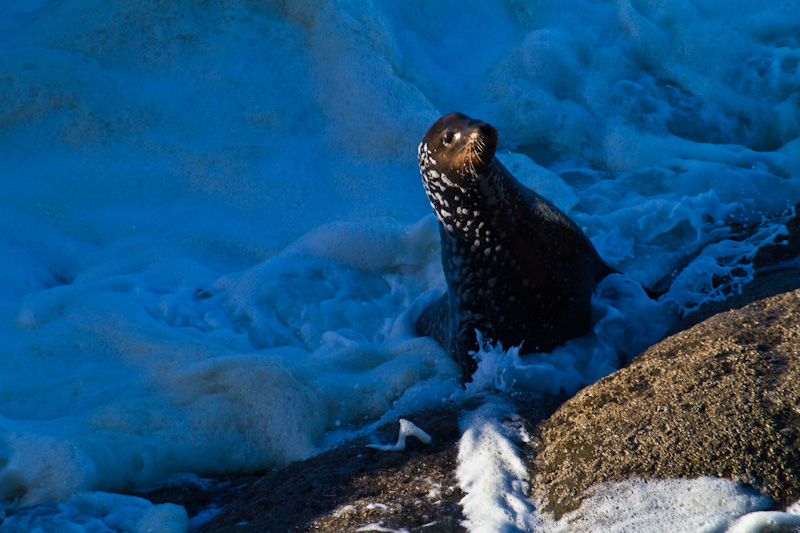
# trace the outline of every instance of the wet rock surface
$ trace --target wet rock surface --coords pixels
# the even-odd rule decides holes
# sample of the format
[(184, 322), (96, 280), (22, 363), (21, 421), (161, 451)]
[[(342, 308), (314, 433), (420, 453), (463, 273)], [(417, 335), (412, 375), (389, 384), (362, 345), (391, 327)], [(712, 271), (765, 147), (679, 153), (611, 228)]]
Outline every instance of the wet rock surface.
[(535, 475), (534, 493), (546, 509), (558, 516), (578, 507), (587, 489), (597, 483), (639, 477), (647, 479), (710, 476), (726, 477), (757, 488), (783, 506), (800, 499), (800, 289), (755, 302), (742, 308), (722, 313), (660, 342), (635, 359), (631, 365), (578, 392), (540, 427), (541, 440), (531, 465)]
[[(400, 452), (385, 452), (366, 447), (370, 440), (363, 438), (345, 444), (314, 457), (265, 474), (257, 478), (243, 478), (239, 480), (246, 486), (235, 493), (217, 494), (216, 505), (222, 509), (198, 530), (207, 532), (228, 531), (288, 532), (293, 531), (351, 531), (372, 524), (415, 531), (423, 529), (427, 532), (459, 531), (462, 517), (458, 502), (463, 496), (454, 477), (457, 448), (459, 412), (464, 406), (448, 405), (408, 417), (433, 437), (431, 444), (423, 444), (413, 437), (408, 439), (406, 451)], [(177, 499), (180, 487), (174, 493), (145, 494), (149, 499), (184, 504), (191, 500), (206, 499), (184, 495)], [(377, 436), (381, 442), (396, 442), (399, 425), (395, 422), (378, 429)], [(203, 510), (186, 505), (190, 516)]]
[[(450, 403), (406, 417), (432, 436), (432, 443), (424, 444), (412, 437), (407, 440), (407, 449), (401, 452), (386, 452), (368, 448), (369, 438), (357, 439), (314, 457), (259, 476), (217, 477), (210, 483), (189, 483), (156, 489), (141, 495), (156, 503), (170, 502), (184, 505), (201, 532), (282, 532), (299, 531), (348, 532), (371, 527), (430, 532), (463, 531), (460, 501), (464, 496), (455, 477), (460, 432), (458, 423), (462, 413), (479, 408), (485, 397), (475, 397), (464, 403)], [(516, 395), (511, 399), (530, 430), (554, 411), (563, 399), (533, 399), (524, 395)], [(374, 437), (383, 443), (395, 443), (398, 435), (398, 424), (394, 422), (378, 429)], [(209, 520), (203, 518), (204, 512), (213, 515)]]

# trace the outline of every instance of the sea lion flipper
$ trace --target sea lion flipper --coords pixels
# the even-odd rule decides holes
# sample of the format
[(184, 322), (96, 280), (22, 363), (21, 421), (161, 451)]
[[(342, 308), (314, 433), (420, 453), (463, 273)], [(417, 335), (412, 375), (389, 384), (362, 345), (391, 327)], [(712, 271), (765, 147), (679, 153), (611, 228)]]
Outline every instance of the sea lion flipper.
[(620, 271), (612, 267), (602, 260), (598, 254), (597, 261), (595, 271), (595, 282), (598, 283), (607, 276), (611, 274), (621, 274)]
[[(599, 260), (601, 264), (596, 270), (596, 279), (597, 283), (609, 274), (623, 274), (620, 271), (608, 265), (600, 259)], [(659, 297), (666, 294), (667, 290), (659, 290), (642, 285), (643, 289), (649, 298), (653, 300), (658, 300)]]
[(455, 346), (453, 350), (455, 360), (460, 365), (462, 373), (461, 378), (462, 384), (472, 381), (472, 377), (478, 366), (475, 356), (480, 347), (478, 343), (477, 330), (474, 328), (462, 328), (455, 342)]
[(425, 309), (417, 320), (415, 325), (418, 335), (423, 336), (429, 336), (435, 339), (446, 348), (449, 346), (450, 319), (448, 295), (446, 292), (444, 295)]
[[(472, 356), (478, 349), (477, 337), (474, 328), (460, 328), (456, 325), (451, 326), (451, 319), (449, 294), (445, 293), (442, 297), (430, 305), (422, 312), (415, 325), (418, 334), (422, 336), (430, 336), (442, 345), (460, 366), (462, 371), (462, 382), (471, 381), (471, 376), (477, 368), (477, 363)], [(458, 329), (462, 330), (454, 337), (454, 332)]]

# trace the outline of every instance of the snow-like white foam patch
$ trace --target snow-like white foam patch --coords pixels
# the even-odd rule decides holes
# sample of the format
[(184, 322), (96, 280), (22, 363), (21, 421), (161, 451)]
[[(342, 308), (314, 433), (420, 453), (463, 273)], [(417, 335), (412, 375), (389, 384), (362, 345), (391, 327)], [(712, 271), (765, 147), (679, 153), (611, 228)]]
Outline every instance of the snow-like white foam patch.
[(189, 533), (189, 522), (186, 511), (182, 506), (167, 503), (155, 505), (143, 498), (98, 492), (80, 492), (63, 502), (50, 506), (42, 506), (18, 511), (0, 520), (0, 531), (6, 532), (63, 531), (79, 531), (83, 533), (138, 533), (151, 532), (174, 533)]
[(361, 532), (368, 532), (391, 533), (409, 533), (409, 530), (405, 528), (396, 529), (383, 526), (381, 522), (373, 523), (360, 527), (354, 531)]
[(10, 339), (2, 356), (7, 370), (0, 375), (0, 430), (0, 497), (21, 506), (63, 500), (76, 490), (122, 490), (146, 486), (173, 472), (219, 473), (229, 471), (250, 471), (282, 465), (318, 452), (324, 432), (366, 418), (378, 419), (399, 399), (399, 406), (413, 406), (451, 394), (458, 367), (434, 340), (414, 337), (413, 319), (406, 308), (411, 299), (437, 282), (440, 272), (429, 276), (431, 223), (426, 220), (415, 226), (353, 224), (319, 229), (284, 252), (246, 271), (213, 279), (215, 272), (182, 264), (176, 272), (169, 263), (138, 273), (89, 279), (28, 295), (16, 311), (15, 323), (4, 323)]
[(414, 437), (425, 444), (429, 444), (432, 440), (430, 435), (410, 421), (405, 419), (399, 419), (400, 426), (397, 443), (393, 444), (376, 444), (370, 443), (365, 446), (383, 451), (403, 451), (406, 447), (406, 439), (409, 437)]
[(735, 521), (728, 529), (725, 533), (792, 533), (800, 531), (800, 516), (791, 513), (771, 511), (762, 511), (748, 514)]
[(791, 505), (784, 511), (758, 511), (747, 514), (736, 520), (730, 527), (726, 533), (792, 533), (800, 531), (800, 500)]
[[(258, 469), (304, 457), (341, 438), (364, 418), (385, 423), (453, 395), (458, 369), (434, 341), (412, 338), (414, 317), (444, 289), (436, 226), (418, 176), (416, 146), (431, 123), (444, 112), (459, 110), (494, 124), (518, 177), (570, 212), (613, 266), (649, 286), (697, 257), (668, 296), (676, 308), (689, 308), (716, 294), (719, 275), (744, 283), (754, 241), (736, 246), (737, 226), (752, 226), (800, 201), (800, 141), (797, 8), (793, 2), (575, 2), (536, 5), (516, 0), (417, 2), (227, 2), (197, 6), (189, 2), (12, 0), (0, 3), (0, 332), (0, 498), (19, 505), (68, 500), (76, 490), (123, 490), (184, 470), (201, 473)], [(620, 288), (624, 305), (607, 294), (596, 299), (600, 330), (546, 358), (483, 365), (486, 386), (546, 389), (571, 390), (617, 367), (612, 351), (627, 359), (662, 321)]]
[[(676, 479), (653, 481), (632, 480), (620, 483), (608, 483), (594, 487), (591, 496), (585, 500), (579, 509), (564, 515), (558, 523), (547, 517), (545, 531), (555, 533), (598, 531), (613, 533), (677, 533), (681, 532), (706, 533), (723, 533), (739, 516), (746, 515), (743, 523), (756, 524), (759, 518), (749, 514), (769, 508), (771, 500), (726, 479), (706, 477), (692, 480)], [(757, 532), (762, 530), (734, 529), (738, 533), (745, 531)]]
[(741, 240), (726, 239), (706, 246), (698, 256), (683, 270), (672, 284), (669, 299), (675, 302), (683, 313), (688, 313), (709, 302), (725, 300), (730, 294), (740, 294), (744, 286), (755, 278), (754, 260), (761, 247), (775, 243), (777, 239), (789, 233), (781, 223), (770, 223), (758, 227), (753, 234)]
[(532, 531), (540, 525), (538, 517), (534, 514), (534, 507), (528, 496), (528, 472), (513, 441), (520, 438), (524, 428), (513, 426), (503, 419), (513, 413), (510, 407), (504, 400), (492, 399), (473, 412), (465, 413), (460, 423), (463, 433), (458, 445), (458, 454), (456, 474), (460, 487), (466, 494), (461, 503), (466, 520), (462, 523), (470, 532), (497, 532)]

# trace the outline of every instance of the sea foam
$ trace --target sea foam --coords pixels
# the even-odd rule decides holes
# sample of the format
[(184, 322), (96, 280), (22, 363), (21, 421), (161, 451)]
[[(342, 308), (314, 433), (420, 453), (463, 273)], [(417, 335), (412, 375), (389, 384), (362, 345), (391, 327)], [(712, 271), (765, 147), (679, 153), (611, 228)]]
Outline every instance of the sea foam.
[[(135, 490), (175, 472), (241, 472), (275, 467), (313, 454), (363, 424), (389, 420), (457, 393), (458, 367), (433, 340), (414, 338), (414, 318), (444, 290), (436, 226), (419, 180), (415, 149), (423, 133), (440, 114), (457, 110), (488, 121), (500, 131), (500, 157), (523, 181), (550, 197), (583, 227), (604, 257), (627, 276), (608, 280), (595, 297), (596, 325), (590, 334), (546, 356), (515, 358), (513, 347), (485, 349), (480, 369), (482, 388), (542, 388), (544, 374), (558, 390), (572, 391), (613, 370), (659, 336), (673, 317), (713, 298), (720, 278), (736, 291), (753, 273), (746, 268), (758, 248), (781, 237), (783, 214), (800, 200), (800, 115), (797, 5), (678, 1), (550, 4), (516, 1), (330, 3), (318, 0), (273, 5), (232, 0), (208, 6), (136, 0), (121, 2), (6, 1), (0, 9), (0, 326), (0, 496), (9, 519), (23, 507), (41, 505), (42, 515), (53, 516), (51, 505), (74, 506), (77, 493)], [(674, 278), (671, 291), (656, 304), (645, 299), (637, 284), (652, 285)]]

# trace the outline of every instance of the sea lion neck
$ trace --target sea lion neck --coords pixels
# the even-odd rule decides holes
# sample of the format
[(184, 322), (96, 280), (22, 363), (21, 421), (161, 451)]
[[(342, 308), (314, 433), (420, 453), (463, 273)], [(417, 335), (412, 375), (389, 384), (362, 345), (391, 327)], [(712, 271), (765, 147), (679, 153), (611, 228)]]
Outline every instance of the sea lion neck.
[(439, 171), (434, 168), (421, 166), (422, 179), (426, 193), (435, 214), (443, 230), (449, 235), (467, 237), (469, 236), (475, 218), (495, 207), (503, 198), (503, 188), (500, 182), (502, 178), (500, 168), (493, 163), (482, 173), (463, 176), (452, 170), (448, 170), (439, 166)]

